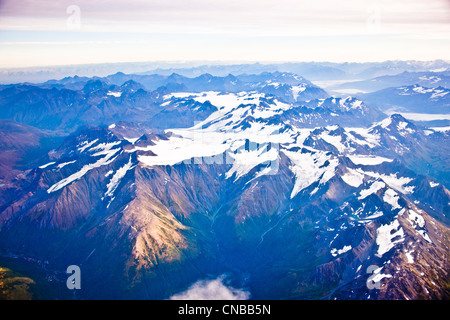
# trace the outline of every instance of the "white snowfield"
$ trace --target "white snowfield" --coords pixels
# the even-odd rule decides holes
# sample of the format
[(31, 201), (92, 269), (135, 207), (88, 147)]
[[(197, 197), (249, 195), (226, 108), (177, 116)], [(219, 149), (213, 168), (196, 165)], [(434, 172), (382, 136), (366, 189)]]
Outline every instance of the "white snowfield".
[[(324, 184), (335, 175), (335, 169), (339, 163), (338, 159), (333, 157), (322, 151), (313, 151), (309, 150), (303, 153), (284, 150), (281, 151), (292, 161), (291, 170), (295, 175), (295, 183), (290, 197), (293, 198), (302, 190), (313, 184), (314, 182), (319, 181), (319, 184)], [(325, 165), (328, 160), (329, 165)]]
[(398, 177), (398, 173), (387, 175), (369, 171), (362, 171), (364, 170), (358, 168), (357, 171), (364, 174), (374, 178), (380, 179), (390, 186), (390, 187), (399, 192), (403, 194), (412, 194), (415, 187), (413, 186), (407, 186), (407, 184), (413, 180), (412, 178), (404, 177)]
[[(393, 248), (399, 243), (403, 242), (405, 238), (403, 229), (400, 225), (397, 218), (390, 223), (385, 225), (380, 226), (377, 230), (377, 235), (376, 242), (378, 246), (378, 250), (376, 256), (381, 257), (388, 252)], [(406, 215), (407, 220), (419, 235), (427, 242), (432, 243), (432, 241), (428, 235), (426, 230), (426, 226), (425, 219), (419, 213), (414, 210), (410, 208), (408, 209), (404, 208), (400, 210), (397, 216)], [(412, 254), (413, 250), (407, 251), (405, 253), (409, 263), (413, 263), (414, 261)]]
[(112, 177), (110, 181), (107, 185), (107, 190), (105, 193), (104, 197), (109, 197), (111, 198), (109, 202), (107, 208), (110, 205), (114, 198), (113, 197), (114, 193), (118, 186), (121, 180), (126, 174), (129, 170), (133, 169), (134, 167), (131, 160), (131, 155), (128, 162), (122, 167), (117, 170)]
[[(78, 148), (79, 153), (80, 152), (83, 152), (90, 147), (95, 144), (98, 140), (99, 139), (94, 139), (96, 140), (93, 140), (89, 142), (90, 141), (85, 141), (80, 144)], [(111, 126), (110, 127), (111, 129)]]
[[(164, 104), (177, 103), (178, 98), (189, 98), (201, 103), (208, 101), (219, 109), (206, 119), (189, 128), (169, 129), (165, 131), (175, 133), (167, 140), (158, 140), (155, 146), (136, 147), (126, 152), (133, 152), (139, 150), (152, 151), (155, 155), (142, 155), (137, 158), (145, 166), (164, 165), (174, 165), (178, 163), (201, 163), (205, 161), (219, 164), (224, 162), (222, 154), (226, 152), (225, 163), (233, 165), (225, 175), (226, 179), (235, 176), (236, 181), (246, 175), (256, 166), (263, 164), (269, 165), (280, 158), (280, 152), (289, 158), (291, 165), (290, 167), (295, 176), (295, 183), (290, 198), (295, 197), (298, 193), (316, 182), (325, 183), (335, 176), (335, 170), (339, 163), (338, 159), (323, 151), (311, 149), (305, 153), (289, 151), (291, 147), (305, 148), (304, 143), (314, 129), (308, 129), (292, 127), (285, 131), (282, 124), (270, 125), (263, 122), (253, 121), (245, 127), (241, 123), (248, 115), (256, 119), (265, 119), (281, 113), (291, 108), (289, 104), (283, 103), (278, 100), (257, 92), (223, 93), (210, 91), (199, 93), (182, 92), (166, 95)], [(346, 154), (357, 165), (376, 165), (394, 160), (376, 156), (352, 154), (355, 150), (350, 144), (373, 148), (379, 145), (379, 134), (371, 132), (371, 128), (345, 128), (343, 135), (331, 133), (339, 128), (338, 126), (327, 126), (318, 137), (334, 147), (341, 153)], [(365, 173), (351, 169), (341, 178), (355, 188), (362, 184)], [(235, 151), (243, 146), (246, 140), (260, 144), (269, 144), (275, 148), (243, 150)], [(347, 108), (362, 108), (362, 102), (356, 99), (346, 98), (335, 102)], [(254, 175), (259, 176), (275, 172), (267, 168)]]
[(378, 246), (378, 250), (376, 256), (381, 257), (386, 253), (392, 249), (397, 244), (404, 241), (404, 232), (397, 219), (394, 219), (391, 223), (384, 225), (380, 226), (377, 230), (377, 235), (376, 242)]
[(373, 271), (373, 275), (371, 278), (371, 280), (375, 283), (380, 283), (382, 279), (387, 278), (389, 278), (394, 277), (390, 274), (385, 274), (381, 273), (381, 272), (384, 267), (385, 266), (381, 266)]
[(226, 172), (225, 177), (229, 178), (236, 174), (236, 180), (250, 172), (255, 166), (265, 163), (269, 167), (271, 163), (276, 161), (278, 157), (278, 151), (275, 147), (267, 151), (265, 149), (253, 150), (249, 150), (251, 151), (244, 150), (236, 154), (230, 153), (230, 155), (233, 159), (233, 164), (230, 170)]
[[(429, 88), (418, 85), (417, 85), (412, 86), (400, 87), (398, 89), (398, 94), (401, 95), (405, 96), (423, 94), (423, 95), (431, 93), (430, 98), (431, 99), (436, 99), (442, 97), (443, 97), (449, 93), (449, 90), (447, 89), (436, 87), (432, 88), (428, 87)], [(441, 80), (440, 78), (436, 77), (437, 78), (433, 78), (433, 82), (436, 82)], [(426, 77), (422, 77), (419, 79), (424, 80), (430, 80), (432, 79), (427, 79)]]
[(108, 91), (107, 94), (109, 96), (120, 97), (122, 94), (122, 92), (120, 92)]
[[(231, 93), (223, 94), (216, 92), (205, 92), (203, 93), (176, 93), (165, 96), (166, 100), (183, 97), (188, 97), (202, 103), (209, 101), (219, 109), (202, 122), (197, 123), (191, 128), (170, 129), (165, 131), (175, 133), (167, 140), (158, 140), (155, 146), (143, 147), (147, 151), (151, 151), (157, 156), (139, 156), (138, 160), (143, 164), (148, 166), (159, 165), (172, 165), (183, 162), (188, 163), (197, 163), (206, 162), (224, 164), (222, 153), (228, 152), (225, 163), (233, 165), (226, 175), (229, 179), (235, 172), (237, 179), (246, 174), (255, 166), (270, 161), (276, 161), (278, 156), (278, 144), (283, 143), (294, 143), (293, 132), (280, 133), (281, 125), (265, 125), (259, 122), (251, 122), (246, 128), (242, 130), (242, 122), (247, 116), (264, 119), (280, 113), (284, 110), (287, 110), (290, 106), (275, 99), (262, 100), (266, 95), (254, 92), (233, 94)], [(249, 150), (242, 150), (246, 140), (251, 141), (253, 145)], [(139, 150), (138, 146), (128, 152)], [(264, 147), (255, 146), (254, 144), (264, 145)]]
[(363, 183), (364, 179), (364, 175), (356, 170), (355, 169), (347, 168), (347, 172), (343, 175), (341, 177), (344, 182), (349, 185), (356, 188), (360, 186)]
[(68, 165), (76, 162), (76, 160), (72, 160), (74, 161), (65, 162), (60, 164), (58, 164), (58, 168), (60, 169)]
[(425, 225), (425, 220), (420, 214), (415, 211), (411, 209), (409, 210), (408, 211), (408, 217), (407, 217), (409, 222), (416, 231), (417, 233), (423, 237), (423, 239), (430, 243), (432, 243), (432, 241), (429, 237), (427, 233), (425, 228), (426, 224)]
[(394, 191), (395, 190), (388, 188), (385, 192), (383, 198), (384, 201), (392, 206), (392, 210), (399, 209), (403, 208), (398, 204), (399, 197), (398, 193)]
[(120, 182), (120, 180), (124, 177), (128, 170), (131, 170), (134, 166), (133, 167), (131, 160), (131, 156), (128, 162), (128, 163), (115, 172), (107, 186), (107, 190), (105, 194), (105, 197), (109, 196), (110, 197), (114, 196), (113, 195), (115, 190)]
[(349, 155), (347, 156), (354, 164), (359, 165), (370, 165), (368, 166), (374, 165), (378, 165), (384, 162), (391, 162), (394, 160), (378, 156), (364, 155)]
[(43, 169), (48, 167), (56, 163), (57, 162), (49, 162), (49, 163), (39, 166), (40, 169)]
[(401, 114), (405, 119), (419, 121), (424, 121), (443, 120), (450, 120), (450, 114), (436, 114), (416, 113), (401, 113)]
[(343, 249), (338, 249), (334, 248), (329, 252), (335, 257), (351, 250), (353, 248), (349, 245), (347, 245), (342, 248)]
[(296, 86), (292, 86), (291, 91), (292, 91), (293, 99), (296, 100), (297, 100), (299, 94), (306, 90), (306, 86), (303, 84)]
[(450, 126), (445, 126), (447, 127), (434, 127), (430, 128), (437, 132), (446, 132), (450, 131)]
[(385, 188), (385, 183), (381, 181), (375, 181), (374, 184), (373, 182), (369, 188), (370, 189), (361, 190), (360, 195), (358, 198), (359, 200), (363, 200), (364, 199), (370, 195), (376, 193), (381, 189)]
[[(113, 162), (117, 156), (116, 154), (122, 150), (120, 148), (112, 149), (115, 146), (120, 143), (120, 141), (112, 143), (106, 144), (100, 144), (88, 150), (91, 152), (97, 152), (92, 156), (101, 156), (101, 155), (105, 156), (101, 158), (94, 163), (90, 164), (84, 165), (81, 170), (58, 182), (51, 186), (46, 192), (51, 193), (57, 191), (61, 189), (84, 176), (88, 172), (92, 169), (107, 165)], [(99, 139), (97, 139), (89, 143), (83, 143), (83, 147), (77, 150), (84, 151), (88, 147), (93, 145)]]
[[(122, 151), (131, 154), (138, 151), (146, 151), (152, 154), (138, 154), (139, 165), (148, 167), (166, 165), (172, 166), (180, 163), (191, 164), (221, 164), (230, 165), (224, 178), (238, 180), (253, 172), (252, 180), (265, 175), (276, 174), (281, 157), (287, 157), (295, 181), (289, 197), (293, 198), (306, 188), (315, 185), (315, 189), (309, 195), (315, 194), (321, 186), (337, 175), (336, 171), (340, 164), (339, 156), (345, 156), (357, 167), (345, 169), (341, 176), (342, 180), (351, 187), (358, 188), (366, 181), (374, 181), (369, 188), (360, 192), (359, 199), (363, 199), (385, 187), (389, 187), (382, 196), (394, 209), (398, 209), (398, 193), (405, 194), (412, 193), (414, 188), (407, 185), (412, 179), (395, 174), (383, 175), (366, 168), (392, 162), (393, 159), (372, 155), (358, 154), (355, 149), (360, 146), (366, 150), (380, 146), (380, 134), (373, 128), (380, 126), (387, 128), (391, 123), (390, 117), (368, 128), (341, 128), (337, 125), (320, 128), (301, 128), (278, 121), (272, 123), (264, 120), (290, 110), (295, 106), (279, 101), (276, 97), (256, 92), (224, 93), (209, 91), (200, 93), (184, 92), (173, 93), (165, 96), (162, 104), (176, 106), (183, 99), (189, 98), (201, 103), (208, 101), (217, 108), (210, 116), (188, 128), (176, 128), (165, 130), (170, 134), (167, 139), (156, 139), (150, 144), (134, 145), (139, 138), (135, 137), (107, 143), (99, 143), (98, 139), (82, 141), (76, 148), (79, 153), (87, 152), (94, 157), (101, 157), (92, 163), (85, 165), (77, 172), (52, 185), (46, 192), (50, 193), (59, 190), (79, 179), (92, 169), (110, 164)], [(116, 172), (109, 171), (104, 177), (111, 177), (104, 196), (112, 197), (122, 176), (134, 167), (130, 163)], [(349, 97), (335, 99), (335, 103), (347, 108), (364, 108), (360, 100)], [(321, 145), (332, 145), (338, 151), (328, 152), (304, 145), (311, 140), (322, 140)], [(295, 95), (303, 91), (303, 84), (292, 88)], [(58, 164), (59, 169), (74, 162), (74, 161)], [(123, 149), (124, 144), (132, 144), (131, 148)], [(400, 129), (407, 130), (406, 122)], [(319, 134), (312, 133), (316, 129), (320, 129)], [(113, 124), (108, 127), (112, 129), (117, 125)], [(50, 166), (55, 163), (50, 163), (41, 167)]]

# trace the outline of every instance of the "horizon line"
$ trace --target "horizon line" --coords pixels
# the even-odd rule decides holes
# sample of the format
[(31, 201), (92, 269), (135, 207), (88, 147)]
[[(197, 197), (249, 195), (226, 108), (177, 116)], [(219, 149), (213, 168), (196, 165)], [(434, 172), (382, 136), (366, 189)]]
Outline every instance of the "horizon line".
[(442, 58), (435, 59), (391, 59), (381, 60), (353, 61), (347, 60), (343, 61), (321, 60), (261, 60), (257, 61), (253, 60), (177, 60), (156, 60), (134, 61), (102, 62), (65, 64), (47, 65), (24, 66), (16, 67), (0, 67), (0, 71), (10, 71), (28, 69), (51, 68), (77, 67), (88, 66), (114, 65), (127, 64), (176, 64), (180, 65), (193, 63), (199, 65), (187, 67), (191, 68), (210, 65), (236, 65), (259, 64), (264, 65), (298, 63), (319, 63), (342, 64), (368, 64), (375, 63), (398, 62), (434, 62), (441, 61), (446, 63), (450, 63), (450, 60)]

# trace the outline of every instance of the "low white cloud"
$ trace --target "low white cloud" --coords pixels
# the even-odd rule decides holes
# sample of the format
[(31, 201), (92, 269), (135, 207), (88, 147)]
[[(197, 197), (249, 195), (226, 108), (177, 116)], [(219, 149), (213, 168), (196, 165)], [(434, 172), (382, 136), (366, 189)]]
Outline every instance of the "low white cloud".
[(250, 298), (250, 293), (244, 290), (231, 287), (224, 284), (225, 276), (221, 276), (216, 279), (212, 280), (199, 280), (189, 287), (186, 291), (173, 295), (169, 300), (246, 300)]

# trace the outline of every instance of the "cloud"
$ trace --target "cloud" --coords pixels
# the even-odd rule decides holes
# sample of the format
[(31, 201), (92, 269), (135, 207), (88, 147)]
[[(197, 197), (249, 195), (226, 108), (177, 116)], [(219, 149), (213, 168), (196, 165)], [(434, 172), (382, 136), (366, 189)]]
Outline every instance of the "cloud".
[(212, 280), (199, 280), (189, 287), (186, 291), (173, 295), (169, 300), (246, 300), (250, 298), (250, 293), (244, 290), (231, 287), (224, 284), (225, 276), (222, 275), (216, 279)]
[[(75, 2), (81, 13), (82, 30), (93, 32), (125, 32), (218, 34), (277, 35), (342, 35), (365, 33), (365, 23), (371, 16), (374, 5), (379, 12), (384, 33), (423, 33), (424, 27), (430, 33), (446, 33), (450, 22), (449, 15), (449, 0), (398, 0), (394, 2), (390, 0), (320, 0), (251, 0), (247, 1), (229, 0), (169, 0), (137, 0), (124, 2), (119, 0), (101, 1), (79, 0)], [(26, 0), (26, 5), (21, 1), (3, 0), (0, 15), (0, 30), (65, 30), (68, 16), (66, 9), (75, 3), (71, 0), (53, 1), (48, 0), (34, 1)]]
[[(279, 0), (161, 0), (105, 1), (77, 0), (22, 0), (0, 0), (0, 49), (2, 56), (0, 67), (19, 67), (116, 62), (158, 61), (218, 61), (277, 62), (286, 61), (376, 61), (406, 59), (424, 60), (450, 59), (450, 2), (446, 0)], [(73, 5), (79, 6), (79, 15), (74, 15), (68, 8)]]

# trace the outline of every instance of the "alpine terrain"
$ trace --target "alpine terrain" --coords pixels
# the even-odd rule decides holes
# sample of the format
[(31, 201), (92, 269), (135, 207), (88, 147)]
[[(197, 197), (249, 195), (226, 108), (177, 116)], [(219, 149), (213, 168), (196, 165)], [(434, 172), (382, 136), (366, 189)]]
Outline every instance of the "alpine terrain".
[[(81, 268), (82, 286), (75, 296), (84, 299), (168, 299), (188, 289), (197, 281), (219, 279), (229, 288), (242, 291), (249, 299), (448, 299), (450, 295), (450, 132), (446, 127), (428, 126), (401, 113), (449, 114), (448, 91), (442, 81), (433, 86), (430, 76), (444, 80), (449, 71), (409, 74), (399, 66), (398, 75), (387, 74), (377, 82), (373, 91), (357, 95), (336, 94), (293, 72), (271, 71), (190, 76), (181, 73), (161, 74), (152, 73), (132, 74), (118, 73), (103, 77), (70, 77), (38, 83), (4, 84), (0, 89), (0, 266), (14, 270), (15, 266), (36, 285), (36, 298), (65, 299), (73, 295), (66, 287), (66, 268), (73, 264)], [(384, 78), (396, 84), (390, 87), (379, 85)], [(333, 79), (349, 71), (343, 69), (333, 73)], [(367, 84), (373, 75), (369, 65), (366, 74)], [(427, 84), (410, 82), (416, 75)]]

